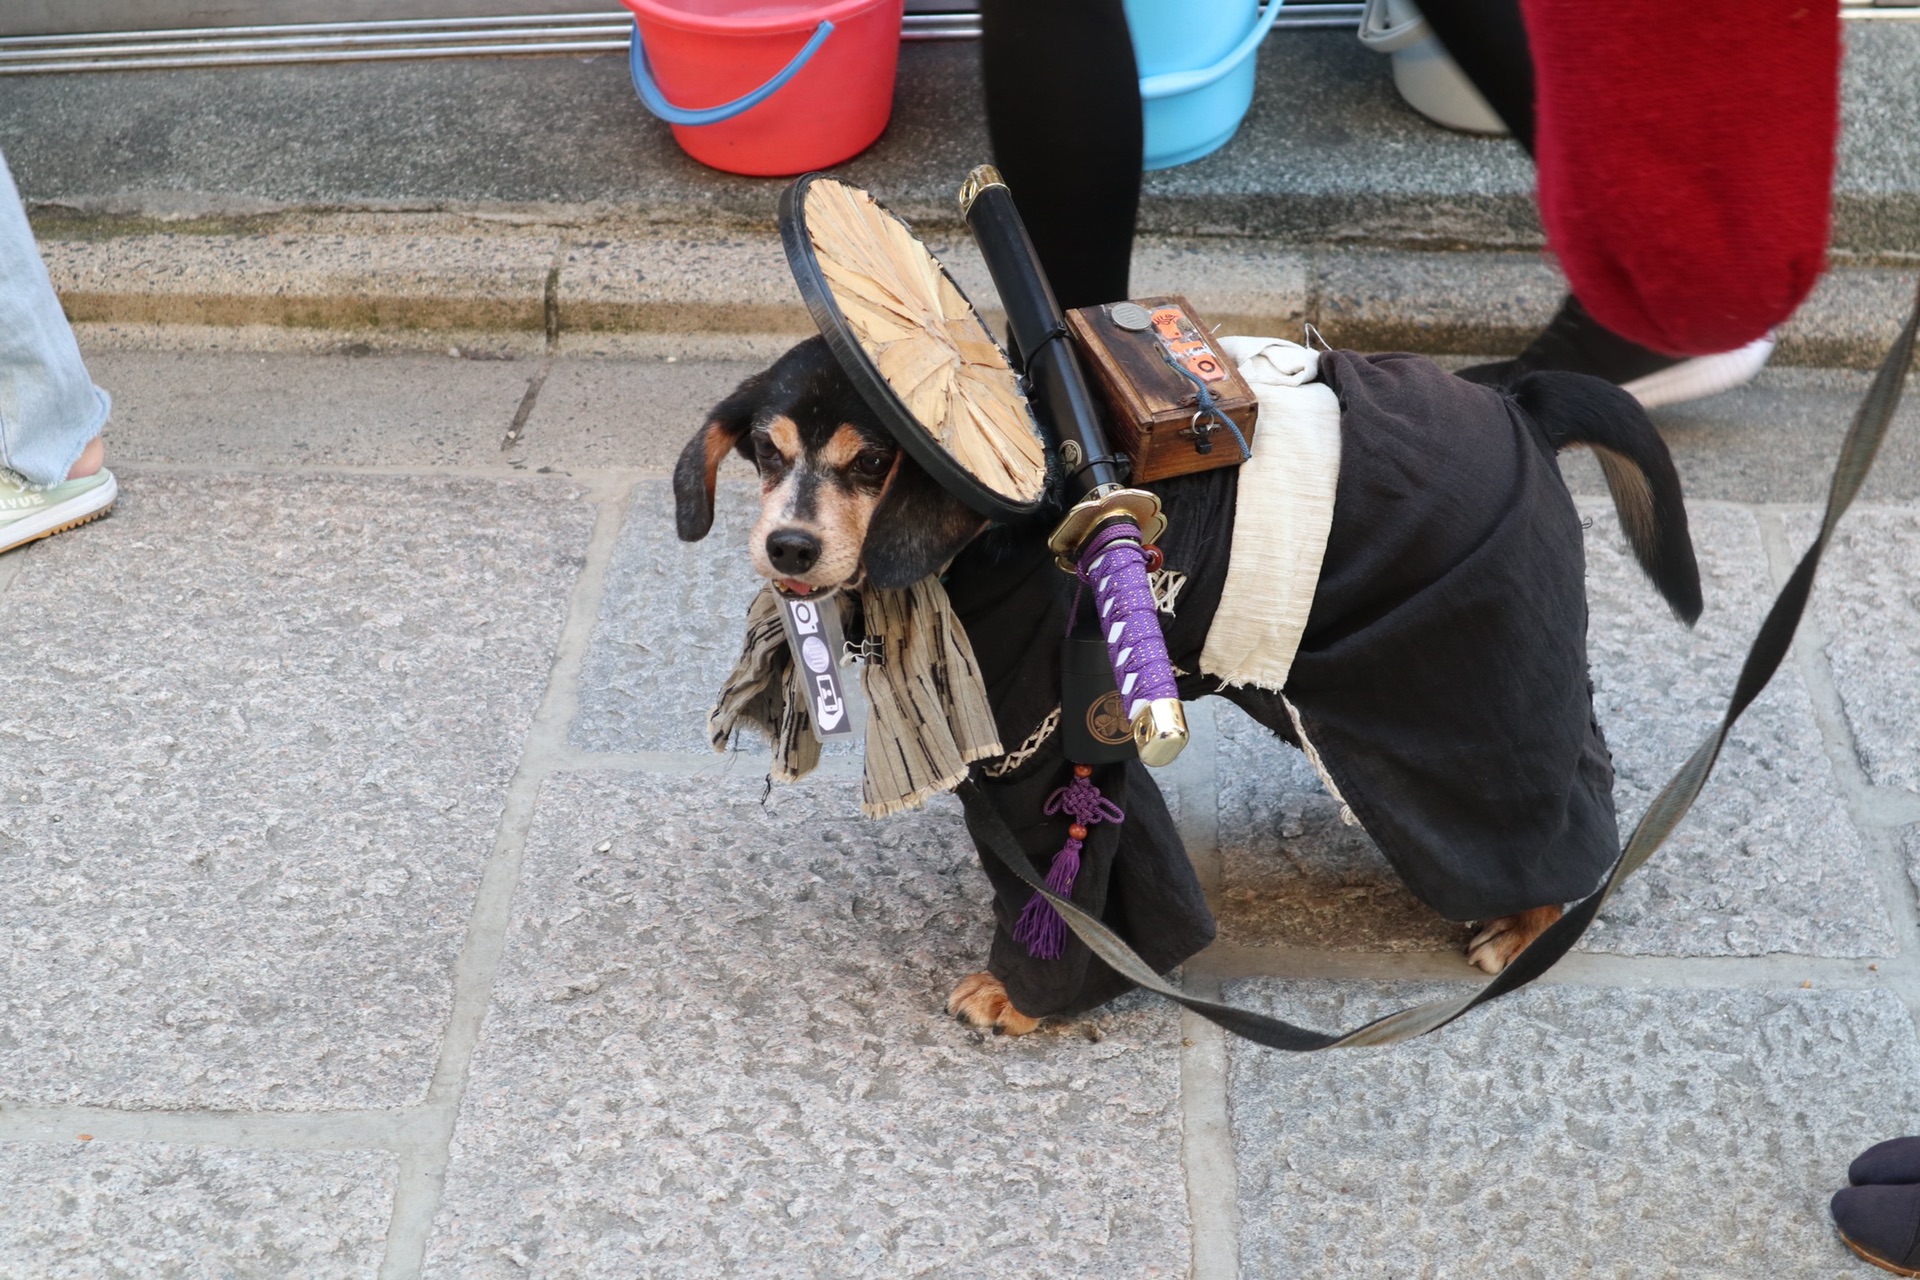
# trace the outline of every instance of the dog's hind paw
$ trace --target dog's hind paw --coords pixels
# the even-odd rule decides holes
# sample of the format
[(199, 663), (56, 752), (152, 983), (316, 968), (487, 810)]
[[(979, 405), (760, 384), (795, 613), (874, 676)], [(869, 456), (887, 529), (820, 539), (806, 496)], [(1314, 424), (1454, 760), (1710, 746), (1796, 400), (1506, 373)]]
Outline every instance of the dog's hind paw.
[(1466, 946), (1466, 955), (1470, 963), (1490, 974), (1501, 973), (1513, 959), (1551, 925), (1560, 919), (1563, 913), (1559, 906), (1544, 906), (1487, 921)]
[(1023, 1035), (1032, 1032), (1040, 1025), (1039, 1020), (1020, 1013), (1013, 1005), (1002, 983), (990, 973), (978, 972), (963, 978), (949, 995), (946, 1006), (947, 1012), (965, 1025), (1006, 1035)]

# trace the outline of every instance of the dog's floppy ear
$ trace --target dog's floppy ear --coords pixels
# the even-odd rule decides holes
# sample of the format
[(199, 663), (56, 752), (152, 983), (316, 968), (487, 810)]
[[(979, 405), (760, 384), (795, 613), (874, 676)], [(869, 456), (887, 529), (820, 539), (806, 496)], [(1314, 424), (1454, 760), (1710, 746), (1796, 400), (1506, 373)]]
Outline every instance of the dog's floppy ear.
[(729, 451), (738, 448), (747, 456), (742, 442), (762, 401), (767, 376), (764, 372), (747, 379), (709, 414), (709, 421), (691, 439), (678, 459), (673, 476), (678, 537), (684, 541), (698, 541), (706, 536), (713, 522), (717, 470)]
[(902, 451), (896, 455), (893, 471), (870, 521), (862, 554), (869, 584), (882, 589), (903, 589), (940, 569), (985, 528), (989, 521), (944, 490)]

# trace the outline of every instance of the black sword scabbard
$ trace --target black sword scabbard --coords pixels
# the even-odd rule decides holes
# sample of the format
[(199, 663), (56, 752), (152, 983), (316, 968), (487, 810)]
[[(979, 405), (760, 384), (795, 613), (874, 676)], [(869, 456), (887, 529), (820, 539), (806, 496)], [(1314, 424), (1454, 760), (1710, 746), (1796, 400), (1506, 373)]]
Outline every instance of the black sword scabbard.
[(991, 165), (974, 168), (961, 188), (960, 203), (1008, 315), (1014, 345), (1027, 374), (1028, 396), (1048, 444), (1068, 474), (1070, 509), (1048, 541), (1062, 568), (1079, 575), (1092, 588), (1114, 674), (1141, 759), (1152, 766), (1171, 762), (1187, 742), (1187, 727), (1148, 584), (1146, 553), (1166, 530), (1159, 497), (1145, 490), (1127, 487), (1125, 460), (1112, 455), (1087, 378), (1067, 334), (1066, 323), (1004, 181)]
[(971, 172), (961, 192), (962, 212), (976, 239), (1008, 317), (1015, 353), (1025, 370), (1037, 416), (1066, 469), (1074, 503), (1104, 489), (1123, 487), (1127, 478), (1123, 462), (1111, 453), (1091, 389), (1067, 334), (1065, 318), (1047, 280), (1006, 185), (994, 167), (982, 165)]

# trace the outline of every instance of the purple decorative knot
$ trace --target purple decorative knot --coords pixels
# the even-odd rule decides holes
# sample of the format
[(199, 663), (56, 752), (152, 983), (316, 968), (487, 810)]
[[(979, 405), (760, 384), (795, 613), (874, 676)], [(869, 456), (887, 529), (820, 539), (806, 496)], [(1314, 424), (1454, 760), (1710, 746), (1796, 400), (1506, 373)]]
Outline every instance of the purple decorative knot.
[(1096, 613), (1128, 721), (1132, 721), (1146, 701), (1179, 697), (1146, 570), (1147, 559), (1138, 528), (1131, 521), (1119, 521), (1098, 531), (1083, 547), (1078, 558), (1078, 575), (1094, 592)]
[[(1069, 838), (1053, 860), (1044, 884), (1056, 895), (1069, 900), (1080, 863), (1080, 852), (1090, 826), (1103, 821), (1117, 823), (1124, 821), (1124, 811), (1103, 796), (1091, 779), (1091, 766), (1076, 763), (1073, 781), (1053, 792), (1044, 806), (1044, 813), (1051, 816), (1065, 812), (1075, 820), (1069, 828)], [(1015, 940), (1025, 945), (1031, 957), (1048, 960), (1057, 959), (1064, 953), (1067, 930), (1065, 922), (1047, 899), (1036, 892), (1024, 908), (1012, 932)]]

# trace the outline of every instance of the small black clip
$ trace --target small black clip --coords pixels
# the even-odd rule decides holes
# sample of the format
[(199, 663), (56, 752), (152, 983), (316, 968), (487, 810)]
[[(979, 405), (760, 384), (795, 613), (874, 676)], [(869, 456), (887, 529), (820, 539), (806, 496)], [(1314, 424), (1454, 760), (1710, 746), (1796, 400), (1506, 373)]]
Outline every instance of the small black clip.
[(841, 667), (849, 667), (858, 662), (865, 662), (871, 665), (885, 665), (883, 640), (876, 637), (866, 637), (858, 641), (849, 640), (843, 641), (843, 651), (840, 662)]

